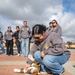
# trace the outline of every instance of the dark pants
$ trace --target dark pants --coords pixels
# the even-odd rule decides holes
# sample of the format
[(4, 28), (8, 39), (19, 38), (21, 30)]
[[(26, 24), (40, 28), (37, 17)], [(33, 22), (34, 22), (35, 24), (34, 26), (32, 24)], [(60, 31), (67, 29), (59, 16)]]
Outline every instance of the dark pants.
[(20, 43), (18, 39), (16, 39), (16, 44), (18, 52), (20, 55), (21, 47), (21, 41)]
[(13, 55), (13, 40), (6, 40), (6, 45), (7, 51), (7, 55)]

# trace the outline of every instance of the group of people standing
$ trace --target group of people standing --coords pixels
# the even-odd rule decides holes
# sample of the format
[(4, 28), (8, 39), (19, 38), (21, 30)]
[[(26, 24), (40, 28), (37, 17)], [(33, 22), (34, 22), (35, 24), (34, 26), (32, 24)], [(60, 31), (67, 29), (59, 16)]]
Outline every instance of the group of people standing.
[[(19, 26), (16, 26), (16, 30), (17, 31), (13, 32), (10, 26), (8, 28), (4, 35), (4, 38), (6, 42), (6, 55), (13, 55), (13, 42), (15, 42), (17, 47), (18, 52), (18, 56), (20, 56), (21, 53), (21, 56), (28, 56), (29, 50), (29, 40), (31, 33), (30, 29), (27, 25), (27, 21), (24, 21), (23, 24), (24, 24), (21, 28), (21, 30)], [(3, 34), (0, 30), (0, 46), (2, 50), (3, 55), (5, 52), (4, 48), (2, 44), (3, 36)]]

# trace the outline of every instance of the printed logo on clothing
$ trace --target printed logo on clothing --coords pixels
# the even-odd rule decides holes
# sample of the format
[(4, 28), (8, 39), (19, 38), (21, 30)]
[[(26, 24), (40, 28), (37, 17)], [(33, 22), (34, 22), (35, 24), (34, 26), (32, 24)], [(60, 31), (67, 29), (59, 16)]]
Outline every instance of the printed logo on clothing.
[(24, 30), (24, 28), (21, 29)]
[(44, 49), (48, 49), (49, 47), (48, 43), (47, 45), (46, 43), (44, 46)]
[(9, 33), (12, 35), (14, 33)]
[(8, 35), (8, 32), (6, 32), (6, 35)]
[(29, 30), (29, 28), (26, 29)]

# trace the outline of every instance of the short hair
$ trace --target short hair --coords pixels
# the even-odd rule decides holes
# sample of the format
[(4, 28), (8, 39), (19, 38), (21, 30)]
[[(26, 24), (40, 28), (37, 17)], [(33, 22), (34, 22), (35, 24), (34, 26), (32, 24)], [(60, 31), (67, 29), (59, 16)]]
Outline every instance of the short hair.
[(46, 26), (42, 24), (36, 24), (32, 29), (32, 35), (37, 34), (44, 34), (42, 33), (46, 31)]
[(23, 21), (23, 23), (26, 22), (27, 24), (27, 21)]
[(12, 27), (8, 26), (8, 29)]
[(16, 26), (16, 28), (19, 28), (19, 26)]
[(49, 22), (49, 24), (54, 24), (51, 22)]

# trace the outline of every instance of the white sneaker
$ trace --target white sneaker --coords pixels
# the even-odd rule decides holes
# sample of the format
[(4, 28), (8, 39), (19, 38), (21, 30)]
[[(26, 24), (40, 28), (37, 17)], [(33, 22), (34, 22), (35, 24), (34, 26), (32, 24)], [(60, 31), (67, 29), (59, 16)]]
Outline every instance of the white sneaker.
[(49, 74), (46, 72), (39, 72), (42, 74)]
[(20, 54), (16, 55), (19, 56), (20, 56)]
[(52, 74), (52, 72), (42, 72), (42, 71), (39, 73), (44, 74)]
[(6, 53), (3, 54), (6, 55)]
[(20, 69), (14, 69), (14, 72), (20, 72)]

